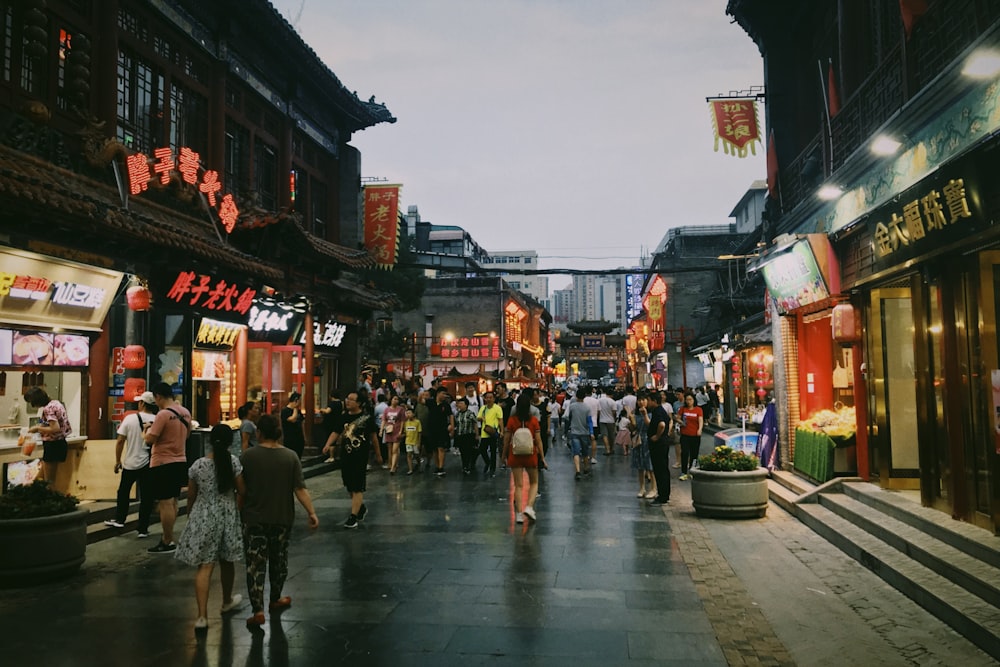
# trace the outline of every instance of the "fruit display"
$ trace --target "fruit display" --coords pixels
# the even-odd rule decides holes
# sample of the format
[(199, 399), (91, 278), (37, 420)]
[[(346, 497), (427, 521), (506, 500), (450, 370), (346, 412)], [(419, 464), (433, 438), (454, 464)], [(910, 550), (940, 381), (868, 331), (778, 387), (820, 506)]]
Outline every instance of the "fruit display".
[(845, 440), (853, 437), (856, 430), (856, 412), (854, 407), (842, 407), (835, 410), (826, 409), (817, 411), (813, 415), (799, 422), (799, 428), (817, 432), (824, 433), (830, 437)]

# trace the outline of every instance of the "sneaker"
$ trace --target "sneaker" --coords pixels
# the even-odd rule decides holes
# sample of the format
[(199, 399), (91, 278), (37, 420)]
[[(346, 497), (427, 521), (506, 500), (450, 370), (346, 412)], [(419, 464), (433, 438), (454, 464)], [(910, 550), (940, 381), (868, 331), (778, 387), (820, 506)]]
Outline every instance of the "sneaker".
[(517, 514), (516, 517), (516, 523), (519, 524), (523, 524), (524, 522), (524, 518), (523, 514)]
[(243, 602), (243, 598), (241, 594), (233, 594), (229, 603), (223, 604), (220, 610), (220, 614), (225, 614), (232, 611), (237, 609)]
[(269, 611), (275, 612), (274, 611), (283, 609), (287, 608), (291, 606), (292, 599), (288, 596), (284, 596), (276, 600), (271, 601), (269, 605)]
[(366, 467), (366, 471), (371, 471), (373, 470), (373, 466), (370, 464), (369, 463)]
[(358, 513), (357, 518), (359, 522), (364, 521), (368, 513), (368, 509), (366, 505), (362, 503)]
[(415, 472), (411, 469), (407, 471), (406, 475), (409, 476), (413, 474)]
[(381, 469), (384, 470), (388, 470), (389, 466), (388, 465), (383, 463), (381, 466)]
[(351, 514), (348, 518), (343, 525), (345, 529), (356, 529), (358, 526), (358, 519), (355, 514)]
[(593, 464), (597, 464), (598, 463), (597, 459), (592, 457), (590, 461), (592, 465)]
[(165, 544), (162, 540), (156, 545), (146, 550), (149, 553), (155, 554), (162, 553), (170, 553), (175, 551), (177, 547), (176, 543), (172, 542), (169, 544)]
[(445, 477), (446, 473), (444, 469), (437, 469), (435, 473), (436, 476), (441, 477)]
[(681, 467), (680, 463), (676, 463), (672, 465), (673, 466), (671, 467), (676, 469)]
[(120, 522), (116, 520), (107, 520), (103, 522), (105, 526), (113, 528), (124, 528), (124, 523)]
[(646, 505), (653, 507), (660, 507), (666, 504), (666, 502), (661, 500), (657, 498), (652, 500)]
[(324, 463), (332, 463), (336, 461), (336, 459), (335, 458), (331, 456), (324, 461)]
[(687, 481), (691, 478), (689, 474), (681, 474), (678, 479), (681, 481)]
[(657, 497), (658, 496), (658, 492), (654, 490), (648, 492), (645, 496), (645, 498), (649, 499), (653, 499)]
[(252, 629), (258, 628), (264, 625), (265, 621), (265, 616), (263, 612), (257, 612), (250, 617), (246, 620), (246, 624), (247, 628)]
[(536, 514), (533, 507), (529, 506), (525, 508), (523, 514), (529, 519), (533, 522), (537, 521)]
[(581, 473), (580, 472), (576, 472), (578, 473), (575, 473), (575, 479), (576, 481), (580, 481), (582, 477)]
[(137, 534), (137, 538), (140, 539), (144, 539), (149, 537), (149, 535), (148, 531), (138, 531)]
[(200, 617), (195, 620), (194, 627), (195, 631), (200, 631), (207, 630), (208, 625), (206, 617)]

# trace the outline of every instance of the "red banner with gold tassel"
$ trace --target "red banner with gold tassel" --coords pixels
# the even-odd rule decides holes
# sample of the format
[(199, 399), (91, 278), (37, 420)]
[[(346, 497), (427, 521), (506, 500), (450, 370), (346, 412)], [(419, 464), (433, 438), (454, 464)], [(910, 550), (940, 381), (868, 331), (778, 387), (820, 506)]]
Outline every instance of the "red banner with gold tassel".
[(746, 157), (748, 151), (756, 156), (756, 145), (761, 139), (755, 98), (718, 98), (708, 100), (715, 134), (714, 150), (718, 152), (721, 141), (725, 153), (742, 158)]
[(374, 256), (379, 267), (388, 270), (396, 264), (399, 237), (398, 232), (398, 210), (400, 185), (395, 185), (365, 185), (364, 190), (364, 247)]

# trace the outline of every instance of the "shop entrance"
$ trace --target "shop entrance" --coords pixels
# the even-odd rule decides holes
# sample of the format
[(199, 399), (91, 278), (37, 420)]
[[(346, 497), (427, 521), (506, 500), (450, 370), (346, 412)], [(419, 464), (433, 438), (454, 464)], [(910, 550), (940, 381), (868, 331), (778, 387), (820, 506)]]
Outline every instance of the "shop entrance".
[(270, 414), (285, 407), (289, 394), (294, 391), (301, 394), (310, 369), (304, 364), (302, 347), (295, 345), (275, 345), (268, 343), (248, 343), (248, 399), (262, 402), (264, 414)]
[(871, 423), (869, 441), (872, 469), (883, 488), (904, 489), (920, 489), (917, 410), (917, 398), (915, 386), (914, 329), (913, 305), (908, 280), (900, 284), (873, 290), (871, 296), (869, 329), (869, 412)]

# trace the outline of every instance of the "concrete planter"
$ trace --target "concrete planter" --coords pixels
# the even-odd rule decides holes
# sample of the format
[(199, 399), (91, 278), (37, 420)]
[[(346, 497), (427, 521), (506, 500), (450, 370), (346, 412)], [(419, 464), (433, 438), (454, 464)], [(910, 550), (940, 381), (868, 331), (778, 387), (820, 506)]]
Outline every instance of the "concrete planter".
[(77, 571), (84, 561), (87, 542), (86, 527), (87, 510), (75, 510), (64, 514), (46, 517), (5, 520), (0, 520), (0, 586), (8, 587), (39, 583), (72, 575)]
[(691, 490), (693, 505), (698, 516), (712, 518), (760, 518), (765, 516), (768, 503), (768, 471), (765, 467), (750, 471), (740, 471), (728, 472), (706, 471), (695, 468), (690, 471), (692, 479)]

